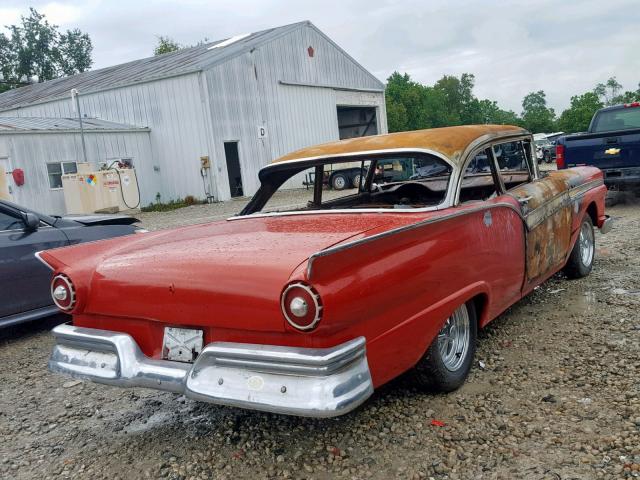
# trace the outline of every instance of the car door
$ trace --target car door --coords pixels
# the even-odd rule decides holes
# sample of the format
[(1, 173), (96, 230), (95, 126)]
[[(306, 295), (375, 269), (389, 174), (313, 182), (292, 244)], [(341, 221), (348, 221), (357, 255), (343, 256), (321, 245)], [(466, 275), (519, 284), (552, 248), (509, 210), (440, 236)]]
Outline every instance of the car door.
[(526, 277), (524, 289), (543, 280), (561, 267), (565, 260), (570, 245), (572, 217), (573, 211), (565, 182), (552, 176), (539, 179), (530, 142), (521, 140), (494, 145), (493, 152), (506, 192), (518, 201), (526, 228)]
[(4, 204), (0, 204), (0, 318), (22, 313), (48, 306), (53, 304), (50, 294), (50, 283), (51, 271), (33, 255), (38, 251), (67, 245), (67, 237), (56, 228), (41, 221), (37, 229), (33, 231), (27, 230), (24, 218), (25, 213)]
[(478, 213), (471, 216), (466, 220), (470, 235), (469, 243), (474, 245), (476, 255), (484, 258), (485, 267), (481, 279), (489, 283), (492, 291), (498, 293), (492, 297), (490, 316), (498, 314), (520, 299), (525, 275), (525, 232), (521, 216), (512, 198), (505, 193), (491, 153), (491, 147), (487, 145), (471, 153), (462, 171), (456, 202), (458, 207), (478, 209)]

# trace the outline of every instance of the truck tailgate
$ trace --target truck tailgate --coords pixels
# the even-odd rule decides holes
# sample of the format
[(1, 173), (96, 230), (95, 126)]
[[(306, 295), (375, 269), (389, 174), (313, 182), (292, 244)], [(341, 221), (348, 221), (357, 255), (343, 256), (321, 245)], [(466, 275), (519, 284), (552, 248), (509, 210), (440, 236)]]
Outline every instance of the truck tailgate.
[(587, 165), (595, 166), (601, 169), (636, 167), (640, 166), (640, 129), (593, 134), (569, 136), (565, 138), (565, 159), (567, 167)]

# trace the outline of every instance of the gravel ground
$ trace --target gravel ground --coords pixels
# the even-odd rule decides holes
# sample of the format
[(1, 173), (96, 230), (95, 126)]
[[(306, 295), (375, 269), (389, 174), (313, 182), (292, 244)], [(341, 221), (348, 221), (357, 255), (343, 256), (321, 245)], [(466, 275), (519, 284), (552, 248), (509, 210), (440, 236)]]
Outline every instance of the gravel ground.
[[(96, 478), (113, 479), (146, 478), (195, 479), (329, 478), (544, 479), (640, 478), (640, 205), (617, 205), (608, 211), (617, 221), (614, 231), (605, 236), (597, 234), (598, 249), (593, 273), (585, 279), (569, 281), (558, 275), (511, 308), (480, 333), (477, 360), (465, 386), (447, 395), (419, 392), (403, 377), (380, 389), (361, 408), (339, 419), (316, 420), (253, 412), (198, 403), (176, 395), (139, 389), (122, 390), (51, 375), (45, 367), (53, 342), (49, 331), (59, 318), (0, 332), (0, 478)], [(239, 212), (242, 201), (194, 207), (163, 214), (140, 214), (147, 228), (194, 223)]]

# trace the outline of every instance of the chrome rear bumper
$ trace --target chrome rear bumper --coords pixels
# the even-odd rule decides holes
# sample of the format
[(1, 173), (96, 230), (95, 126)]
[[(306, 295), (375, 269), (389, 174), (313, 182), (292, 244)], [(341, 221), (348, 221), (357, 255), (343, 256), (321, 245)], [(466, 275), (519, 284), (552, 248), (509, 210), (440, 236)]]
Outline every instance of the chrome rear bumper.
[(606, 234), (611, 231), (611, 230), (613, 226), (613, 219), (609, 216), (607, 215), (601, 227), (600, 226), (600, 230), (602, 234)]
[(56, 341), (49, 363), (49, 370), (104, 384), (125, 387), (143, 387), (181, 393), (190, 398), (207, 402), (280, 413), (314, 417), (331, 417), (349, 412), (364, 402), (374, 391), (366, 357), (365, 338), (360, 337), (332, 348), (317, 349), (219, 342), (211, 343), (204, 348), (193, 364), (153, 359), (145, 356), (133, 338), (129, 334), (66, 325), (57, 326), (53, 331)]

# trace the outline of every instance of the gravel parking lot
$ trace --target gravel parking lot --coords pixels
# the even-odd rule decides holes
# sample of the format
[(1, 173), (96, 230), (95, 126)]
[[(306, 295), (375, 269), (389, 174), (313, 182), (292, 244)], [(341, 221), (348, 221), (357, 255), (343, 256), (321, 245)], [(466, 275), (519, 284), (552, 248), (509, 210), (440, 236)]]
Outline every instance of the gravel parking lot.
[[(59, 318), (0, 332), (0, 478), (169, 478), (173, 479), (314, 478), (555, 479), (640, 478), (640, 237), (640, 206), (624, 204), (608, 210), (616, 218), (615, 230), (605, 237), (597, 233), (598, 249), (593, 273), (585, 279), (570, 281), (558, 275), (499, 317), (480, 336), (476, 362), (468, 380), (460, 390), (447, 395), (418, 392), (406, 378), (400, 378), (376, 392), (365, 405), (343, 418), (321, 420), (297, 418), (202, 404), (171, 394), (140, 389), (122, 390), (51, 375), (45, 367), (53, 342), (49, 331)], [(167, 213), (141, 213), (142, 225), (152, 229), (224, 218), (240, 210), (242, 200), (222, 204), (190, 207)]]

